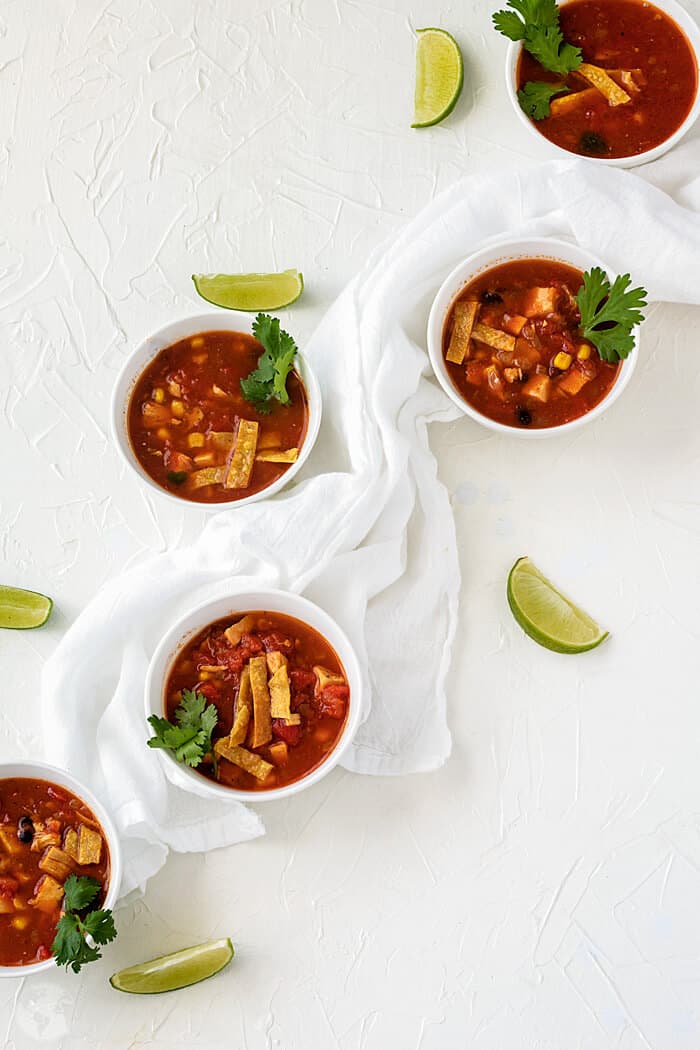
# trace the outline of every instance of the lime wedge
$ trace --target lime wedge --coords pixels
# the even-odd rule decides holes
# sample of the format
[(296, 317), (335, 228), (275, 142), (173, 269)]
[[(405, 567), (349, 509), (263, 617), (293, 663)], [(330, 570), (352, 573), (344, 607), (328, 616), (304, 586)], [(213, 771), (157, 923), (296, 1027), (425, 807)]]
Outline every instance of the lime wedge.
[(234, 949), (229, 937), (181, 950), (122, 970), (112, 975), (110, 982), (112, 987), (120, 991), (137, 994), (152, 994), (176, 990), (202, 981), (218, 973), (230, 962), (234, 955)]
[(31, 629), (44, 625), (50, 617), (53, 606), (53, 602), (51, 598), (36, 592), (0, 585), (0, 628), (17, 629)]
[(460, 49), (454, 38), (444, 30), (433, 28), (417, 29), (418, 39), (416, 58), (416, 71), (414, 121), (411, 126), (415, 128), (432, 126), (443, 120), (454, 108), (463, 86), (463, 63)]
[(207, 301), (223, 308), (254, 312), (282, 308), (295, 302), (303, 292), (304, 287), (303, 276), (298, 270), (292, 269), (272, 274), (194, 274), (192, 279), (199, 295)]
[(545, 578), (526, 556), (516, 561), (508, 576), (507, 595), (510, 608), (517, 622), (527, 635), (544, 647), (559, 653), (572, 654), (584, 652), (597, 647), (608, 637), (608, 632), (601, 629), (597, 623), (562, 594)]

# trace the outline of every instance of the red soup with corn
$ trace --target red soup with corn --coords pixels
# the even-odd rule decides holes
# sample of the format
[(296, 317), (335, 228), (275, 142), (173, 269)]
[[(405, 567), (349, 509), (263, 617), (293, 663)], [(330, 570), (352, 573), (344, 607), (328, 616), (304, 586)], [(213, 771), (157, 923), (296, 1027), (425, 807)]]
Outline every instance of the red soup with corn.
[(582, 49), (583, 64), (565, 78), (543, 68), (535, 58), (523, 49), (516, 74), (519, 90), (528, 82), (565, 82), (566, 93), (552, 99), (549, 117), (534, 122), (538, 130), (553, 143), (574, 153), (601, 158), (621, 158), (641, 154), (665, 142), (686, 119), (694, 103), (698, 88), (697, 62), (690, 44), (681, 28), (660, 9), (641, 0), (575, 0), (560, 7), (560, 23), (565, 41)]
[(480, 413), (506, 426), (535, 429), (559, 426), (586, 414), (606, 396), (616, 380), (620, 366), (602, 361), (595, 347), (581, 336), (579, 308), (574, 297), (583, 283), (582, 271), (558, 261), (543, 258), (514, 260), (483, 272), (465, 287), (450, 308), (443, 334), (443, 354), (451, 381), (462, 397)]
[(308, 403), (304, 384), (296, 371), (291, 371), (286, 380), (287, 405), (272, 399), (262, 412), (243, 396), (241, 384), (256, 368), (264, 347), (251, 335), (228, 331), (208, 331), (179, 341), (161, 351), (138, 378), (131, 396), (127, 418), (129, 438), (134, 453), (144, 471), (164, 489), (188, 500), (203, 503), (224, 503), (242, 499), (263, 490), (279, 479), (298, 458), (308, 427)]
[(166, 715), (171, 723), (179, 721), (177, 711), (187, 690), (197, 692), (216, 708), (218, 718), (212, 736), (213, 750), (196, 769), (206, 777), (233, 788), (255, 792), (278, 788), (303, 778), (326, 759), (339, 741), (347, 717), (350, 692), (346, 675), (337, 653), (318, 631), (297, 619), (277, 612), (256, 611), (230, 616), (211, 625), (194, 638), (177, 657), (166, 684)]
[(97, 879), (102, 887), (95, 906), (102, 906), (108, 887), (110, 874), (110, 855), (104, 832), (90, 808), (66, 788), (43, 780), (24, 778), (0, 779), (0, 966), (23, 966), (50, 958), (52, 944), (61, 912), (65, 881), (70, 875), (87, 876)]

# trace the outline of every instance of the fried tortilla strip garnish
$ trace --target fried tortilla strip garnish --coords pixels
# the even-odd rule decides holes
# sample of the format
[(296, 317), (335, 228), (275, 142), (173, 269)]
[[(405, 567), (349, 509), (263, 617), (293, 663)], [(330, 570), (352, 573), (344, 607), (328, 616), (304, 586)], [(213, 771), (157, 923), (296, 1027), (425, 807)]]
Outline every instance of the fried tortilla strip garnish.
[(279, 741), (274, 744), (270, 745), (269, 751), (274, 764), (278, 766), (285, 765), (288, 760), (288, 748), (286, 743), (282, 741)]
[(60, 881), (64, 881), (73, 869), (73, 862), (71, 857), (58, 847), (51, 846), (46, 849), (39, 862), (38, 866), (41, 871), (50, 875)]
[(237, 698), (237, 709), (243, 707), (247, 708), (252, 716), (253, 708), (253, 703), (250, 676), (250, 670), (247, 665), (243, 670), (239, 686), (239, 690)]
[(35, 889), (35, 894), (27, 903), (41, 911), (50, 912), (55, 910), (64, 896), (64, 888), (60, 883), (50, 875), (45, 875), (39, 881)]
[(256, 621), (254, 616), (248, 614), (227, 629), (224, 634), (228, 642), (233, 646), (237, 646), (240, 642), (244, 633), (249, 633), (255, 627)]
[(63, 849), (65, 853), (77, 862), (78, 856), (78, 833), (75, 828), (70, 827), (65, 830), (63, 845)]
[(250, 747), (256, 748), (266, 744), (271, 738), (271, 705), (267, 674), (267, 661), (265, 655), (260, 655), (251, 658), (249, 662), (251, 687), (253, 698), (253, 729), (250, 741)]
[(78, 830), (78, 855), (77, 860), (79, 865), (86, 865), (99, 863), (101, 857), (102, 847), (102, 837), (100, 833), (81, 823)]
[(284, 463), (292, 463), (297, 461), (299, 451), (297, 447), (286, 450), (271, 450), (259, 452), (255, 457), (257, 462)]
[(216, 741), (215, 750), (217, 754), (251, 774), (258, 780), (264, 780), (275, 767), (260, 757), (239, 746), (230, 747), (226, 737)]
[(226, 488), (244, 489), (248, 487), (253, 469), (257, 444), (259, 425), (257, 421), (241, 419), (237, 431), (227, 475), (224, 483)]
[(251, 709), (247, 706), (238, 703), (237, 707), (236, 714), (232, 728), (228, 737), (224, 739), (229, 747), (234, 747), (240, 745), (245, 741), (247, 730), (251, 715)]
[(189, 480), (191, 487), (196, 489), (210, 485), (224, 482), (227, 470), (223, 467), (212, 467), (201, 469), (192, 473)]
[(646, 78), (641, 68), (635, 68), (631, 69), (610, 69), (606, 70), (607, 74), (618, 84), (632, 95), (638, 95), (641, 91), (642, 87), (646, 85)]
[(506, 351), (513, 351), (515, 347), (515, 336), (506, 333), (482, 324), (478, 323), (473, 325), (472, 334), (472, 338), (478, 341), (486, 344), (496, 349)]
[(323, 691), (328, 685), (345, 685), (346, 681), (343, 675), (331, 671), (319, 665), (314, 665), (313, 670), (317, 679), (317, 688), (319, 692)]
[(454, 308), (454, 324), (446, 357), (450, 363), (461, 364), (466, 356), (480, 304), (476, 301), (459, 301)]
[(286, 664), (282, 664), (274, 673), (269, 681), (269, 689), (271, 701), (271, 712), (272, 718), (290, 719), (291, 715), (290, 705), (291, 701), (290, 683)]
[(267, 664), (269, 673), (272, 675), (283, 666), (287, 667), (287, 657), (280, 651), (267, 652)]
[(230, 450), (233, 446), (235, 436), (233, 432), (210, 432), (209, 437), (211, 442), (216, 448)]
[(598, 96), (598, 91), (593, 87), (574, 92), (568, 95), (553, 99), (550, 104), (550, 114), (554, 117), (560, 117), (568, 114), (580, 106), (588, 103)]
[(588, 63), (581, 63), (576, 72), (595, 87), (607, 100), (609, 105), (613, 107), (631, 102), (630, 95), (613, 80), (604, 69)]

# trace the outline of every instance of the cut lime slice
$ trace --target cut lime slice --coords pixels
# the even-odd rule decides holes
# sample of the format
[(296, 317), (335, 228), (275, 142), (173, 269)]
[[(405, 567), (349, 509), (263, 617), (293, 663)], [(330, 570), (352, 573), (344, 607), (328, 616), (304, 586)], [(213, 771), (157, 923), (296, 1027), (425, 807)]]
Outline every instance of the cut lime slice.
[(544, 647), (559, 653), (574, 654), (590, 650), (601, 644), (608, 636), (608, 632), (601, 629), (597, 623), (562, 594), (545, 578), (526, 556), (516, 561), (508, 576), (507, 597), (511, 610), (517, 622), (527, 635)]
[(50, 617), (53, 606), (53, 602), (51, 598), (36, 592), (0, 585), (0, 628), (17, 629), (30, 629), (39, 627), (45, 624)]
[(303, 292), (304, 287), (303, 276), (298, 270), (292, 269), (272, 274), (194, 274), (192, 279), (199, 295), (207, 301), (223, 308), (254, 312), (282, 308), (295, 302)]
[(176, 990), (202, 981), (218, 973), (230, 962), (234, 955), (234, 949), (229, 937), (181, 950), (122, 970), (112, 975), (109, 982), (116, 990), (137, 994), (153, 994)]
[(460, 49), (454, 38), (444, 30), (433, 28), (417, 29), (418, 39), (416, 58), (416, 70), (414, 120), (411, 126), (415, 128), (432, 126), (443, 120), (454, 108), (463, 86), (463, 63)]

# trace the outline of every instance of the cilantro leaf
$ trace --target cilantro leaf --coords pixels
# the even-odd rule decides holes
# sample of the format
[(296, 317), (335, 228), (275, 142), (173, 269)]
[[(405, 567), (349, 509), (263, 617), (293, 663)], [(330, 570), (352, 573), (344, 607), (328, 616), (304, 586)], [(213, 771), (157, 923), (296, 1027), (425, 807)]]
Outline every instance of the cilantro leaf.
[(70, 914), (63, 914), (57, 924), (55, 936), (52, 946), (52, 952), (55, 957), (57, 965), (67, 965), (78, 958), (83, 944), (83, 940), (79, 925), (79, 920), (77, 916)]
[(565, 83), (553, 84), (535, 81), (529, 81), (517, 93), (519, 103), (524, 112), (534, 120), (542, 120), (550, 115), (550, 100), (556, 95), (569, 90)]
[(288, 333), (281, 329), (279, 319), (260, 312), (253, 323), (253, 334), (265, 349), (259, 358), (257, 367), (240, 384), (243, 395), (260, 412), (266, 415), (271, 409), (273, 399), (286, 406), (290, 401), (286, 386), (288, 376), (293, 367), (293, 363), (298, 349), (294, 340)]
[(199, 766), (207, 754), (212, 753), (216, 773), (216, 757), (212, 743), (212, 734), (218, 721), (218, 711), (215, 705), (208, 704), (205, 695), (197, 691), (185, 689), (182, 693), (181, 702), (175, 712), (176, 726), (164, 718), (153, 715), (147, 719), (156, 734), (147, 741), (149, 747), (169, 750), (177, 760), (193, 768)]
[(97, 944), (104, 945), (113, 941), (116, 937), (117, 933), (112, 914), (110, 910), (100, 909), (88, 913), (83, 923), (85, 931)]
[(69, 875), (64, 885), (64, 901), (63, 906), (65, 911), (80, 911), (87, 907), (95, 899), (101, 888), (100, 881), (92, 877)]
[(559, 22), (559, 11), (555, 0), (507, 0), (507, 6), (513, 10), (502, 10), (492, 16), (494, 27), (512, 41), (522, 41), (524, 48), (530, 52), (545, 69), (564, 75), (578, 68), (582, 61), (581, 49), (564, 41)]
[(612, 284), (603, 270), (597, 266), (584, 274), (583, 284), (576, 297), (581, 317), (581, 326), (585, 338), (595, 345), (603, 360), (614, 363), (627, 357), (634, 346), (633, 328), (641, 323), (644, 316), (641, 309), (647, 305), (646, 290), (640, 287), (631, 289), (631, 278), (629, 274), (617, 276)]

